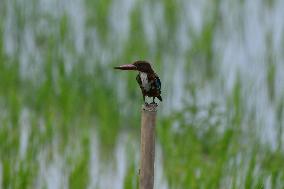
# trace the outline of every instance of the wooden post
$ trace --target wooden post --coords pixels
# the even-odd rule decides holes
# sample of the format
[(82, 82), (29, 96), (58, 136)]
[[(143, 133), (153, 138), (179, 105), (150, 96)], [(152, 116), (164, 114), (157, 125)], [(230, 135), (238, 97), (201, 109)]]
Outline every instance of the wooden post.
[(155, 128), (157, 109), (157, 104), (148, 104), (142, 106), (141, 128), (141, 155), (140, 176), (140, 189), (153, 189), (154, 183), (154, 171), (155, 149)]

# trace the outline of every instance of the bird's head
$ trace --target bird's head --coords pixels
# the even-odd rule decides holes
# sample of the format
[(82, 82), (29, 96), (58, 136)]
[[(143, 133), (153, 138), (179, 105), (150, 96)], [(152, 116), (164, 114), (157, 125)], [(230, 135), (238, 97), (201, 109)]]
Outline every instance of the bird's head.
[(153, 69), (152, 68), (150, 63), (146, 61), (140, 60), (138, 60), (131, 64), (122, 65), (120, 66), (114, 67), (115, 69), (126, 70), (135, 70), (141, 72), (150, 73), (154, 73)]

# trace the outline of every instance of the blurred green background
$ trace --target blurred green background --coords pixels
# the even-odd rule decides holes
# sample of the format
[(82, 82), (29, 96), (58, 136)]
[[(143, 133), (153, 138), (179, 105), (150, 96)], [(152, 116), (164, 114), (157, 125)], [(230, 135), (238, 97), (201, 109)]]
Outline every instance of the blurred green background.
[(155, 189), (215, 188), (220, 189), (263, 188), (284, 189), (284, 150), (283, 146), (284, 106), (284, 1), (278, 0), (257, 1), (217, 0), (210, 1), (202, 0), (69, 0), (1, 0), (0, 5), (0, 188), (7, 189), (21, 188), (58, 189), (70, 188), (107, 189), (127, 189), (138, 188), (141, 95), (133, 73), (113, 71), (113, 67), (140, 59), (149, 60), (161, 78), (163, 102), (159, 105), (157, 133)]

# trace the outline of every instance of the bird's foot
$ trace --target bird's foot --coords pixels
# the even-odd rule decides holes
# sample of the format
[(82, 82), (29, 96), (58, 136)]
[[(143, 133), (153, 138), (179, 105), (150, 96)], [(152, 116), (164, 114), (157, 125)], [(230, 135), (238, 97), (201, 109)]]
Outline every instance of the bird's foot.
[(155, 103), (153, 104), (151, 103), (149, 104), (146, 105), (146, 103), (143, 107), (142, 105), (142, 109), (150, 112), (155, 112), (158, 110), (156, 108), (159, 106)]

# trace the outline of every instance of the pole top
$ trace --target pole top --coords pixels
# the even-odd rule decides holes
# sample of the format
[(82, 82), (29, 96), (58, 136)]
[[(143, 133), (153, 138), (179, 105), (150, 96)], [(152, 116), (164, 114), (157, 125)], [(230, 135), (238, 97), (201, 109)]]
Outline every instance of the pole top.
[(157, 112), (157, 110), (158, 104), (154, 103), (149, 104), (147, 103), (143, 105), (142, 106), (142, 110), (144, 111), (153, 112)]

